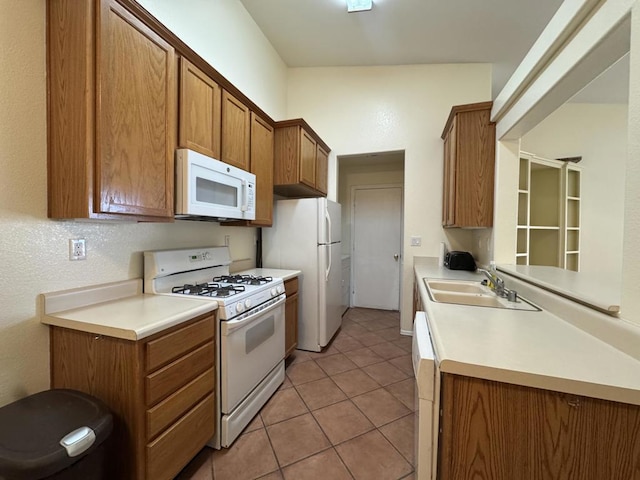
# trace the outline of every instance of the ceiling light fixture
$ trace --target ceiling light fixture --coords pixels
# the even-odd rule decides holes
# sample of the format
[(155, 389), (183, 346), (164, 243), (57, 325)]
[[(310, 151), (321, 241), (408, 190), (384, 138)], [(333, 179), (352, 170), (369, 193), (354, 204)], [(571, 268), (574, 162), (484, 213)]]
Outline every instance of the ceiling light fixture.
[(372, 0), (347, 0), (347, 7), (349, 13), (354, 12), (367, 11), (372, 9)]

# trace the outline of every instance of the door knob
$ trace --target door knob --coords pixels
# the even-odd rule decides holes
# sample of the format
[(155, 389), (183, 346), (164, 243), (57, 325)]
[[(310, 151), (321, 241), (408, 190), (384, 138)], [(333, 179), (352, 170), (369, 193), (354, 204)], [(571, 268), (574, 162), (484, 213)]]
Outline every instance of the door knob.
[(399, 256), (397, 253), (393, 255), (395, 261), (398, 261), (399, 257)]

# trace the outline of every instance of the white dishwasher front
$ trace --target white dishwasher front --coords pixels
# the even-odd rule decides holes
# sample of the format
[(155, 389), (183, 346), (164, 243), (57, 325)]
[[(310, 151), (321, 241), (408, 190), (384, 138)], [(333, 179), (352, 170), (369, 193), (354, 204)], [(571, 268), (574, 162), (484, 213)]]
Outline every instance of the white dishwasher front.
[(425, 312), (418, 311), (414, 320), (412, 355), (413, 366), (416, 380), (416, 401), (417, 405), (415, 431), (415, 448), (416, 476), (417, 480), (435, 480), (437, 472), (437, 451), (439, 420), (439, 400), (440, 380), (438, 364), (430, 336)]

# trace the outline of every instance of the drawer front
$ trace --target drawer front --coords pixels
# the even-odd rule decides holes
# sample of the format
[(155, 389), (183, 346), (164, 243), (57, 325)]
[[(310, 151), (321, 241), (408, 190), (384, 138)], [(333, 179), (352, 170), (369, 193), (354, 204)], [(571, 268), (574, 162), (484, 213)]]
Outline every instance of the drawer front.
[(204, 447), (206, 443), (214, 434), (215, 427), (214, 408), (214, 394), (212, 393), (205, 398), (154, 441), (147, 445), (147, 467), (146, 478), (150, 480), (172, 480), (188, 462)]
[(214, 390), (215, 380), (215, 370), (211, 368), (151, 409), (147, 411), (147, 439), (151, 440), (191, 408), (206, 395)]
[(286, 296), (288, 297), (298, 292), (298, 278), (296, 277), (291, 279), (284, 282)]
[(177, 390), (191, 380), (202, 373), (213, 365), (214, 361), (214, 342), (210, 342), (146, 377), (146, 396), (147, 406), (152, 406), (158, 401), (164, 398)]
[(147, 343), (146, 348), (146, 371), (149, 372), (177, 358), (197, 346), (213, 338), (214, 334), (214, 320), (212, 315), (208, 315), (206, 318), (154, 340)]

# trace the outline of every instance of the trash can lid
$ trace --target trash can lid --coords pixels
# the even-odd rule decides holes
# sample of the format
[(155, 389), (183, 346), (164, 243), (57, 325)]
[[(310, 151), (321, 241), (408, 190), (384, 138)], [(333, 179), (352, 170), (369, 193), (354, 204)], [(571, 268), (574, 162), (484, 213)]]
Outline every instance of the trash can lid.
[[(112, 416), (108, 408), (98, 399), (79, 391), (64, 389), (54, 389), (34, 394), (0, 408), (0, 474), (13, 479), (40, 479), (58, 472), (71, 465), (100, 445), (110, 435), (113, 425)], [(60, 442), (66, 435), (81, 427), (87, 426), (94, 431), (96, 439), (92, 446), (82, 455), (70, 457)]]

